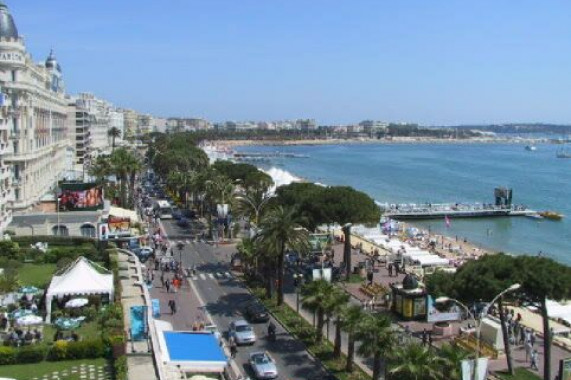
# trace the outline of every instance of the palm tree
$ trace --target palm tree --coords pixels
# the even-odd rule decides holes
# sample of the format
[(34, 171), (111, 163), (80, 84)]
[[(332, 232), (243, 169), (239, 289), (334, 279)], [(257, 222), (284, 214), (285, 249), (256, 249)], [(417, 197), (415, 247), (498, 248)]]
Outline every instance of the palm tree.
[(356, 330), (355, 339), (361, 342), (357, 350), (359, 354), (365, 357), (373, 357), (373, 380), (380, 380), (383, 359), (387, 357), (390, 349), (394, 346), (394, 333), (391, 327), (391, 320), (389, 316), (385, 314), (380, 313), (378, 314), (365, 314)]
[(110, 175), (112, 171), (111, 163), (109, 158), (102, 156), (98, 156), (94, 162), (93, 162), (89, 168), (89, 174), (94, 177), (97, 184), (102, 185), (106, 183), (106, 177)]
[(278, 296), (277, 305), (281, 306), (283, 302), (284, 256), (287, 248), (302, 253), (309, 251), (308, 231), (302, 228), (295, 218), (296, 213), (295, 209), (287, 209), (281, 206), (278, 206), (265, 214), (260, 224), (260, 230), (256, 237), (261, 247), (268, 254), (276, 258), (277, 262), (277, 286)]
[(337, 287), (334, 287), (328, 303), (326, 308), (326, 312), (328, 316), (328, 320), (331, 315), (336, 316), (335, 325), (334, 357), (339, 358), (341, 355), (341, 332), (343, 316), (343, 312), (347, 306), (350, 298), (349, 294), (343, 290)]
[[(359, 305), (347, 305), (341, 312), (340, 317), (337, 321), (337, 326), (340, 326), (343, 331), (347, 332), (348, 338), (348, 346), (346, 367), (345, 371), (351, 373), (353, 370), (355, 347), (355, 334), (364, 316), (362, 309)], [(341, 351), (341, 336), (340, 332), (336, 331), (335, 344), (335, 352)]]
[(325, 319), (325, 315), (331, 302), (331, 295), (333, 294), (334, 286), (325, 280), (321, 279), (309, 282), (302, 287), (302, 301), (303, 305), (313, 312), (317, 317), (317, 323), (315, 333), (315, 339), (317, 343), (321, 343), (323, 335), (323, 330)]
[(237, 245), (237, 249), (239, 253), (242, 264), (244, 268), (244, 273), (248, 275), (252, 274), (252, 267), (256, 272), (258, 268), (257, 264), (259, 253), (256, 245), (255, 240), (248, 238), (243, 238)]
[[(402, 380), (438, 380), (442, 378), (441, 367), (441, 362), (429, 348), (416, 343), (410, 343), (402, 347), (398, 347), (391, 356), (392, 363), (388, 372), (392, 378)], [(451, 377), (446, 377), (446, 379), (454, 379)]]
[(121, 203), (122, 207), (128, 207), (127, 194), (127, 187), (129, 187), (130, 196), (134, 197), (134, 189), (136, 174), (141, 170), (141, 164), (137, 156), (125, 148), (120, 148), (113, 152), (110, 158), (112, 172), (115, 174), (120, 182)]
[(457, 344), (444, 344), (439, 351), (438, 355), (442, 360), (442, 364), (443, 368), (442, 372), (443, 378), (448, 379), (461, 379), (461, 362), (466, 359), (470, 358), (472, 355), (468, 351), (464, 350), (456, 345)]
[(117, 138), (121, 136), (121, 132), (119, 128), (115, 127), (111, 127), (108, 131), (108, 137), (111, 137), (112, 141), (112, 153), (115, 149), (115, 145), (116, 139)]

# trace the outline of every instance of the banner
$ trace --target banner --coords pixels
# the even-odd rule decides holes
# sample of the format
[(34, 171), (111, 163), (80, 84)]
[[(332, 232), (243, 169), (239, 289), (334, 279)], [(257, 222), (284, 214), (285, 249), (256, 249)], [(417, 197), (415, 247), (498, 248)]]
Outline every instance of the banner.
[(435, 303), (431, 295), (428, 295), (426, 299), (427, 305), (427, 322), (450, 321), (461, 320), (463, 316), (463, 312), (462, 308), (452, 301), (439, 303)]
[(116, 217), (110, 215), (108, 219), (109, 231), (110, 235), (121, 236), (130, 235), (131, 231), (130, 230), (130, 218), (126, 217)]
[(101, 187), (94, 183), (59, 183), (60, 192), (58, 195), (58, 206), (60, 211), (88, 211), (103, 209), (103, 192)]

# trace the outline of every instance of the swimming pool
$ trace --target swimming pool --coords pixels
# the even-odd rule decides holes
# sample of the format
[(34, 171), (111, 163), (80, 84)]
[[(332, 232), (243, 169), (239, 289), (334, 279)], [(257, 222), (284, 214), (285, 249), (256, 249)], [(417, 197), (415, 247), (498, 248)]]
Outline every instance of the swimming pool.
[(130, 331), (132, 340), (137, 341), (146, 339), (146, 330), (145, 310), (145, 306), (132, 306), (130, 309), (130, 316), (131, 326)]

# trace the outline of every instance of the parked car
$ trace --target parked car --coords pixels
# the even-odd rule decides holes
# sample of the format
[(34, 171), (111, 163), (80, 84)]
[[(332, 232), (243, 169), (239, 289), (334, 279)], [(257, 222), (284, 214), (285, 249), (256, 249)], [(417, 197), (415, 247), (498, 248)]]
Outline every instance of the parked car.
[(262, 380), (271, 379), (275, 379), (278, 377), (278, 373), (277, 368), (275, 362), (271, 356), (266, 352), (254, 352), (250, 354), (249, 363), (253, 371), (256, 378)]
[(263, 305), (256, 302), (254, 302), (247, 305), (244, 310), (244, 315), (250, 322), (255, 323), (260, 323), (269, 321), (270, 317), (269, 313)]
[(235, 341), (237, 345), (254, 344), (256, 340), (256, 336), (252, 327), (247, 321), (243, 320), (237, 320), (232, 322), (231, 323), (229, 329), (229, 337), (234, 337)]
[(148, 256), (147, 257), (152, 255), (154, 251), (152, 248), (148, 247), (144, 247), (140, 248), (140, 255), (144, 256)]
[(173, 208), (172, 215), (173, 219), (178, 220), (180, 220), (182, 217), (183, 216), (181, 211), (179, 209)]
[(183, 211), (182, 209), (182, 216), (183, 216), (190, 219), (195, 219), (196, 217), (196, 212), (193, 210), (184, 209)]

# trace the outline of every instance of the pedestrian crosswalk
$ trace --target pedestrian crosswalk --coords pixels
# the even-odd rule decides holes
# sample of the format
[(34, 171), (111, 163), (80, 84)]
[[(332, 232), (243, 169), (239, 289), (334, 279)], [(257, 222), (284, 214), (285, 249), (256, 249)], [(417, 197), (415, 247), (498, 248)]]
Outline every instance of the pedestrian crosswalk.
[(199, 273), (191, 277), (192, 281), (205, 280), (217, 280), (232, 279), (235, 277), (229, 272), (217, 272), (215, 273)]

